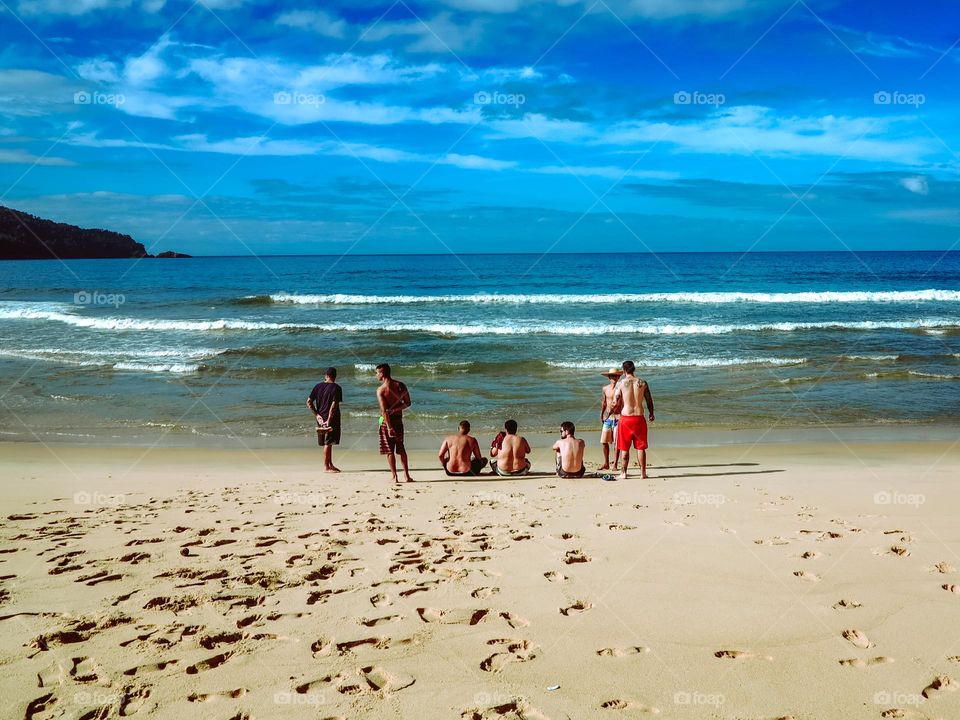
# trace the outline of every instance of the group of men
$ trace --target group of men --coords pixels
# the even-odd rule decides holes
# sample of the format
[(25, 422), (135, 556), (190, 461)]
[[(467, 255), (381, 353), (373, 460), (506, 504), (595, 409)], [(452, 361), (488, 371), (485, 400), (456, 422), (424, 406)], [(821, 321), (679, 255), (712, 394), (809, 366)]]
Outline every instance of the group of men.
[[(616, 446), (614, 469), (621, 469), (619, 479), (626, 479), (631, 445), (638, 451), (642, 477), (646, 478), (647, 423), (644, 417), (644, 403), (650, 420), (654, 422), (654, 406), (648, 383), (635, 376), (635, 364), (625, 360), (621, 370), (612, 369), (602, 374), (610, 380), (603, 390), (600, 417), (602, 428), (601, 435), (604, 463), (600, 470), (609, 469), (609, 452), (611, 442)], [(518, 476), (530, 473), (531, 463), (527, 456), (532, 452), (529, 442), (519, 434), (517, 420), (509, 419), (491, 444), (490, 459), (484, 457), (477, 439), (470, 435), (471, 424), (466, 420), (459, 422), (459, 431), (443, 440), (438, 456), (447, 476), (478, 476), (489, 465), (492, 473), (502, 476)], [(383, 363), (375, 367), (380, 384), (376, 392), (379, 408), (379, 452), (386, 456), (393, 482), (399, 482), (395, 456), (400, 458), (406, 482), (412, 482), (404, 440), (403, 412), (412, 405), (406, 384), (392, 378), (390, 364)], [(314, 387), (307, 399), (307, 406), (316, 418), (318, 444), (324, 448), (325, 473), (341, 472), (333, 465), (332, 448), (340, 442), (342, 389), (336, 382), (337, 369), (327, 368), (324, 381)], [(586, 471), (583, 461), (585, 442), (575, 436), (574, 422), (566, 421), (560, 425), (560, 439), (551, 446), (556, 454), (556, 473), (560, 478), (582, 478)]]

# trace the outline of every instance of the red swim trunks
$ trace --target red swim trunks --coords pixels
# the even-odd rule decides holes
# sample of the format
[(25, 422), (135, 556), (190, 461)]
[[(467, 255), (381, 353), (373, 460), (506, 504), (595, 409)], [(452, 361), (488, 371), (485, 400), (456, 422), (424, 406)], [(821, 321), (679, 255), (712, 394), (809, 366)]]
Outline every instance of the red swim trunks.
[(640, 450), (647, 449), (648, 445), (648, 432), (646, 420), (643, 416), (633, 416), (621, 415), (619, 419), (619, 425), (617, 435), (617, 449), (620, 451), (629, 451), (632, 442), (634, 448)]

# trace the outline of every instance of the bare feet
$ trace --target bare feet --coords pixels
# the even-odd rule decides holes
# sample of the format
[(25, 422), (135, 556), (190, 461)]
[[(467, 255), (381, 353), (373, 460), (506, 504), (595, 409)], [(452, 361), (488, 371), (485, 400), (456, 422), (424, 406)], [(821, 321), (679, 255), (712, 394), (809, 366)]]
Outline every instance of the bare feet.
[(329, 473), (337, 473), (341, 472), (339, 469), (334, 466), (330, 466), (325, 468), (324, 472)]
[(641, 478), (644, 479), (648, 479), (648, 475), (646, 473), (642, 473)]
[(602, 470), (606, 470), (610, 468), (609, 463), (603, 465), (598, 469)]
[(618, 477), (619, 480), (625, 480), (627, 479), (627, 475), (625, 469)]

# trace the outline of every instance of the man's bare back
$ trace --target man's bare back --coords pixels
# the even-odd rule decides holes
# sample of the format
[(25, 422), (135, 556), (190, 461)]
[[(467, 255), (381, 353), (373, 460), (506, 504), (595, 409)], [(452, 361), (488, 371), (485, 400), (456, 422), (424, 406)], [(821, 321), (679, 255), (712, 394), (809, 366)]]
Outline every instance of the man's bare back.
[(508, 434), (504, 437), (501, 448), (498, 451), (496, 456), (497, 460), (497, 467), (506, 472), (517, 472), (525, 467), (526, 455), (532, 450), (524, 437), (513, 434)]
[(649, 387), (644, 380), (631, 375), (625, 375), (616, 386), (616, 393), (620, 399), (620, 414), (626, 416), (644, 416), (644, 401), (648, 399), (649, 408)]
[(446, 465), (448, 471), (454, 473), (468, 473), (471, 469), (471, 460), (475, 457), (482, 457), (478, 441), (470, 435), (463, 435), (458, 433), (447, 437), (441, 449), (441, 455), (445, 448), (449, 455), (449, 459)]
[(584, 440), (573, 437), (565, 437), (556, 442), (554, 447), (559, 451), (561, 463), (561, 469), (569, 473), (575, 473), (580, 471), (583, 466), (583, 459), (585, 444)]

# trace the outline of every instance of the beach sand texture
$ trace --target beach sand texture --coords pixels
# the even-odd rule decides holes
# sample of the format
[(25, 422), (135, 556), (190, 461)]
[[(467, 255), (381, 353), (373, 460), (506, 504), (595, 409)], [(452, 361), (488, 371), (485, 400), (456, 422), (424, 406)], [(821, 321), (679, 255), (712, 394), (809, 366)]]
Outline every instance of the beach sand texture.
[[(66, 447), (7, 443), (0, 456), (5, 485), (0, 563), (0, 694), (4, 718), (410, 718), (565, 720), (569, 718), (960, 718), (960, 500), (956, 491), (960, 450), (945, 443), (847, 445), (836, 443), (663, 449), (651, 452), (651, 480), (561, 480), (544, 475), (518, 479), (449, 481), (429, 453), (412, 455), (414, 485), (392, 486), (380, 456), (366, 452), (338, 453), (342, 476), (322, 475), (319, 452)], [(533, 467), (551, 468), (551, 452), (537, 450)]]

